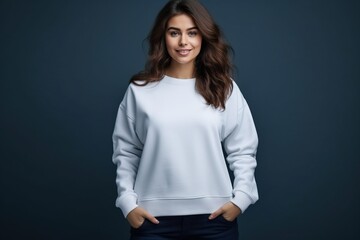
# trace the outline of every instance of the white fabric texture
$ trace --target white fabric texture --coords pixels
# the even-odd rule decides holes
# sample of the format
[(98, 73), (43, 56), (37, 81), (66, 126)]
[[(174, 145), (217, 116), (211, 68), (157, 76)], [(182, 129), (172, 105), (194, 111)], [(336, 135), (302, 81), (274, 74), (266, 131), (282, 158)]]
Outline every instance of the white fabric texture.
[[(254, 174), (257, 163), (256, 154), (258, 143), (257, 133), (249, 107), (235, 81), (233, 81), (233, 90), (226, 103), (225, 111), (207, 105), (205, 99), (196, 91), (195, 86), (196, 79), (181, 79), (166, 76), (158, 82), (150, 83), (145, 86), (138, 86), (130, 84), (119, 107), (113, 134), (113, 161), (117, 166), (116, 182), (118, 191), (116, 206), (120, 208), (125, 216), (137, 206), (142, 207), (155, 216), (187, 215), (211, 213), (230, 200), (244, 212), (249, 206), (258, 200), (258, 192)], [(235, 180), (231, 183), (226, 165), (226, 161), (234, 174)], [(223, 150), (228, 154), (225, 160)]]

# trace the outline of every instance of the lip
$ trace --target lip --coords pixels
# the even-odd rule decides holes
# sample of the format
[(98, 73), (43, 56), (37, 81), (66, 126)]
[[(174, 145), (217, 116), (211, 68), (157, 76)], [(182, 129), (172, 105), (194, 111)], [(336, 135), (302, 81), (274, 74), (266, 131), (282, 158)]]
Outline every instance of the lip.
[(179, 55), (183, 56), (187, 56), (189, 54), (192, 49), (177, 49), (176, 51)]

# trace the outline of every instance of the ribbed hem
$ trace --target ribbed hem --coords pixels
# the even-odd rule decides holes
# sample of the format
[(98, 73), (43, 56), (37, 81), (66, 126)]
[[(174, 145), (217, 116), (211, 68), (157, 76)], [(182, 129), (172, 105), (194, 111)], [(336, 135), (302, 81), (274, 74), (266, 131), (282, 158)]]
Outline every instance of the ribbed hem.
[(115, 205), (121, 209), (125, 218), (126, 218), (129, 212), (138, 206), (136, 202), (137, 200), (137, 199), (136, 195), (129, 194), (129, 195), (124, 196), (120, 198), (117, 198), (116, 201)]
[(211, 213), (215, 211), (223, 205), (231, 200), (231, 197), (205, 197), (207, 198), (184, 199), (156, 199), (152, 200), (140, 201), (138, 203), (139, 206), (145, 209), (153, 215), (156, 216), (170, 216), (183, 215), (206, 214)]
[(249, 205), (253, 203), (250, 197), (245, 193), (238, 191), (236, 191), (235, 193), (235, 197), (230, 201), (232, 202), (237, 206), (240, 208), (242, 213), (249, 207)]

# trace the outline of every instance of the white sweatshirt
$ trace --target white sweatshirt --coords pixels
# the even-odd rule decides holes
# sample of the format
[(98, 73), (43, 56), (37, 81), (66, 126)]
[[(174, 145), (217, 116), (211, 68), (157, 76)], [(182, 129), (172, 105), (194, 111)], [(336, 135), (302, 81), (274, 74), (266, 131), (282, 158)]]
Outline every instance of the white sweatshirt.
[[(258, 194), (254, 171), (257, 164), (255, 158), (258, 142), (257, 134), (249, 108), (235, 81), (233, 81), (234, 88), (226, 104), (226, 110), (222, 111), (206, 104), (205, 100), (195, 89), (195, 79), (179, 79), (166, 76), (160, 81), (143, 86), (130, 84), (119, 107), (113, 135), (113, 161), (117, 166), (116, 182), (118, 191), (116, 206), (120, 208), (125, 216), (136, 207), (140, 206), (155, 216), (186, 215), (211, 213), (230, 200), (244, 212), (247, 207), (258, 200)], [(229, 177), (223, 152), (222, 145), (227, 154), (227, 161), (235, 176), (233, 187)]]

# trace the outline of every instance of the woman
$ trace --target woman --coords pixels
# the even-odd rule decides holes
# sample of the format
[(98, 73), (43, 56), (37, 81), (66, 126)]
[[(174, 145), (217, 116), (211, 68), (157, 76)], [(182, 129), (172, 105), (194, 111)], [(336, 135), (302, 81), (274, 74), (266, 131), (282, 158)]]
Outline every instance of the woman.
[[(196, 0), (175, 0), (167, 3), (159, 13), (148, 38), (150, 47), (148, 60), (145, 70), (133, 76), (119, 108), (113, 135), (113, 161), (117, 166), (117, 177), (118, 197), (115, 204), (121, 209), (131, 226), (131, 239), (238, 239), (237, 218), (249, 205), (258, 201), (258, 195), (254, 172), (256, 166), (257, 134), (249, 108), (238, 87), (231, 77), (230, 47), (224, 41), (219, 29), (205, 8)], [(234, 174), (233, 187), (230, 180), (226, 165), (227, 161)], [(223, 148), (227, 154), (225, 162)]]

